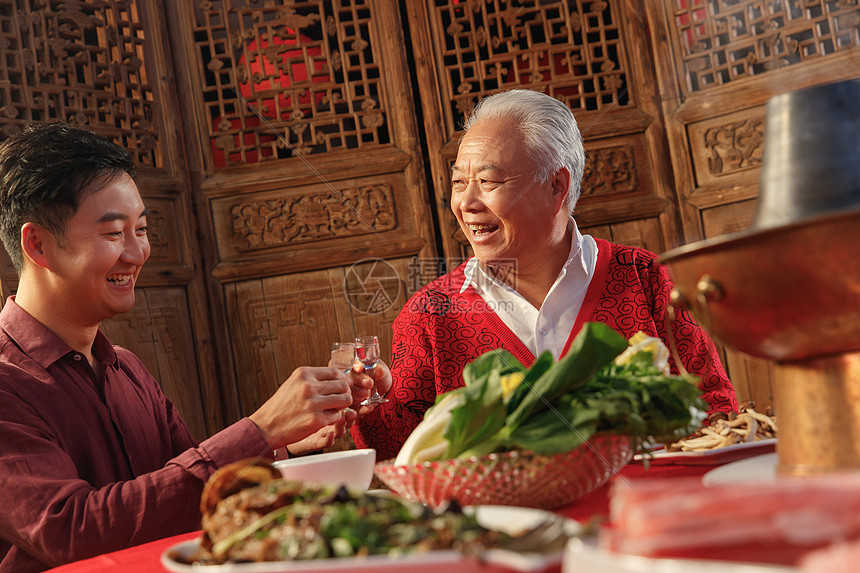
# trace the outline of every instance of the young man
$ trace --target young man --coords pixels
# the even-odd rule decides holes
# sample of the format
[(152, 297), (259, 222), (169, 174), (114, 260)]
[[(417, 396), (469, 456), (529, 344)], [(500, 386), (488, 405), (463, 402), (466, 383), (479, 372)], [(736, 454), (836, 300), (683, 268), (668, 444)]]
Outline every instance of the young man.
[(199, 444), (193, 439), (180, 415), (136, 356), (111, 344), (99, 329), (100, 322), (134, 307), (134, 286), (150, 252), (146, 226), (147, 212), (134, 181), (131, 155), (116, 145), (87, 131), (56, 124), (30, 128), (0, 145), (0, 235), (20, 278), (17, 294), (8, 299), (0, 315), (0, 571), (34, 571), (198, 528), (200, 497), (205, 480), (220, 466), (251, 456), (271, 457), (274, 449), (288, 447), (295, 453), (326, 447), (356, 416), (348, 407), (366, 397), (373, 382), (368, 376), (351, 373), (348, 378), (335, 368), (299, 368), (259, 410)]

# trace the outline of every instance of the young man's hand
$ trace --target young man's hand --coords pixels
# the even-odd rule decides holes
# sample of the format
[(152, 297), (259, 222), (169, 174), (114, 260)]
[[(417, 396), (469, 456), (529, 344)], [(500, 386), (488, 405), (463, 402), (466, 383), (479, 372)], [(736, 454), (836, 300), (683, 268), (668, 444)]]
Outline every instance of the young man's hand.
[(335, 368), (325, 367), (300, 367), (280, 386), (273, 396), (249, 417), (257, 426), (274, 450), (304, 440), (327, 426), (346, 423), (344, 409), (350, 407), (354, 400), (350, 382), (346, 374)]

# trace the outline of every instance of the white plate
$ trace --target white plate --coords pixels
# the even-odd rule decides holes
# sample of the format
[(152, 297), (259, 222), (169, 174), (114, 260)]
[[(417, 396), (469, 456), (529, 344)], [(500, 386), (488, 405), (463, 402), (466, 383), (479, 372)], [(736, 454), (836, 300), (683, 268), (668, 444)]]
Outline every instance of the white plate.
[(721, 561), (661, 558), (652, 558), (612, 553), (595, 547), (578, 539), (570, 539), (565, 550), (562, 573), (800, 573), (799, 569), (792, 567), (762, 564), (752, 564)]
[(740, 443), (725, 447), (699, 451), (672, 451), (658, 450), (653, 452), (649, 455), (645, 454), (638, 454), (634, 457), (634, 461), (644, 461), (645, 457), (650, 457), (650, 464), (699, 465), (714, 465), (723, 464), (750, 457), (773, 452), (777, 443), (776, 437), (752, 442)]
[(702, 478), (703, 486), (712, 486), (742, 482), (759, 483), (771, 483), (777, 479), (776, 468), (778, 464), (778, 454), (772, 453), (727, 464), (706, 473)]
[[(562, 561), (563, 552), (559, 552), (548, 555), (519, 553), (498, 549), (487, 551), (482, 555), (483, 563), (475, 558), (468, 558), (455, 551), (435, 551), (422, 554), (393, 557), (378, 555), (361, 558), (334, 558), (309, 561), (291, 561), (256, 563), (234, 563), (219, 565), (188, 565), (175, 560), (169, 556), (175, 552), (181, 558), (187, 559), (195, 553), (200, 540), (191, 540), (171, 546), (161, 555), (161, 563), (169, 571), (177, 573), (269, 573), (347, 571), (351, 573), (380, 571), (407, 570), (411, 573), (439, 573), (441, 568), (448, 567), (458, 572), (487, 572), (486, 563), (494, 565), (495, 569), (522, 572), (540, 572), (553, 568), (557, 571)], [(563, 519), (549, 512), (534, 509), (508, 506), (476, 506), (475, 510), (478, 521), (487, 528), (512, 534), (534, 527), (546, 519), (553, 518)], [(569, 534), (574, 535), (580, 531), (579, 523), (565, 519)]]

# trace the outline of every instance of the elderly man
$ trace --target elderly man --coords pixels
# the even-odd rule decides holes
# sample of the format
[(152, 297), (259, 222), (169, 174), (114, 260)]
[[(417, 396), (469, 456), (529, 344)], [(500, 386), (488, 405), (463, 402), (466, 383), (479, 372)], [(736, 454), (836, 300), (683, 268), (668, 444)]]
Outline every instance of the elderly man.
[(683, 311), (673, 323), (671, 335), (666, 330), (665, 314), (672, 285), (655, 254), (641, 249), (618, 245), (580, 233), (571, 214), (579, 196), (585, 156), (581, 137), (571, 110), (552, 97), (531, 90), (513, 90), (484, 98), (468, 118), (452, 173), (451, 207), (476, 256), (415, 294), (394, 322), (393, 385), (387, 396), (390, 401), (358, 421), (352, 430), (357, 445), (377, 448), (379, 460), (393, 457), (438, 395), (463, 385), (463, 367), (480, 354), (500, 347), (508, 350), (527, 367), (546, 349), (557, 358), (564, 354), (585, 321), (606, 323), (627, 338), (639, 331), (664, 339), (674, 338), (686, 369), (701, 378), (701, 390), (712, 411), (736, 411), (736, 397), (710, 338)]
[(21, 279), (16, 295), (8, 299), (0, 315), (0, 571), (31, 572), (200, 527), (199, 501), (205, 481), (217, 468), (246, 457), (272, 457), (276, 448), (298, 454), (330, 445), (356, 414), (347, 408), (367, 396), (374, 382), (367, 376), (352, 372), (348, 377), (335, 368), (298, 368), (259, 410), (202, 442), (193, 439), (179, 413), (135, 355), (110, 343), (99, 329), (100, 322), (134, 307), (134, 286), (151, 250), (147, 237), (147, 212), (134, 181), (131, 155), (114, 144), (87, 131), (56, 124), (29, 129), (0, 145), (0, 235)]

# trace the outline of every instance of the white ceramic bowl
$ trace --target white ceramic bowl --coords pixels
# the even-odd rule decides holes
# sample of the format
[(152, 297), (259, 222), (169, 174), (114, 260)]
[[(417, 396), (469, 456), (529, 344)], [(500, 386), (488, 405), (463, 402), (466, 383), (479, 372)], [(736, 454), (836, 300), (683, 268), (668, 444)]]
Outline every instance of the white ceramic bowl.
[(376, 453), (374, 449), (359, 449), (318, 454), (276, 461), (272, 464), (279, 470), (285, 479), (300, 481), (308, 481), (335, 486), (345, 485), (349, 489), (365, 491), (369, 488), (374, 472)]

